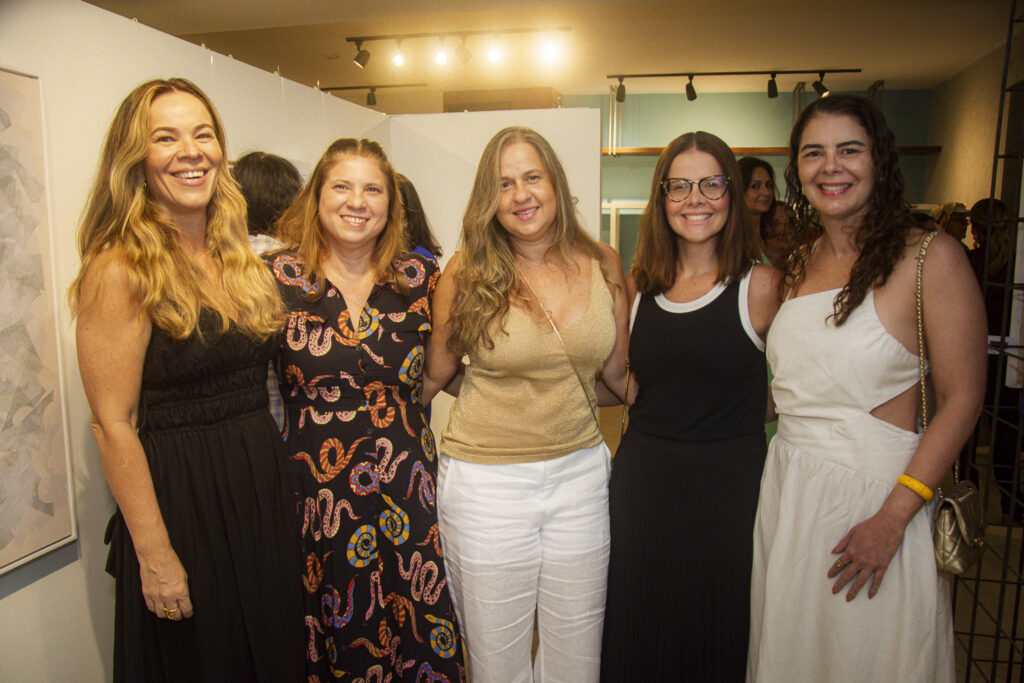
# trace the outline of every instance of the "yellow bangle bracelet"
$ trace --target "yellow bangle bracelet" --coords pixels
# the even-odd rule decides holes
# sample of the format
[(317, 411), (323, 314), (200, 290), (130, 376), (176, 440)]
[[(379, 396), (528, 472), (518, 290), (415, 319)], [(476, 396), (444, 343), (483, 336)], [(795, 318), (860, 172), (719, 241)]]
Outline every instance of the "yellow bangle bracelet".
[(911, 490), (922, 498), (926, 502), (930, 501), (934, 495), (932, 490), (921, 482), (905, 474), (898, 476), (897, 482)]

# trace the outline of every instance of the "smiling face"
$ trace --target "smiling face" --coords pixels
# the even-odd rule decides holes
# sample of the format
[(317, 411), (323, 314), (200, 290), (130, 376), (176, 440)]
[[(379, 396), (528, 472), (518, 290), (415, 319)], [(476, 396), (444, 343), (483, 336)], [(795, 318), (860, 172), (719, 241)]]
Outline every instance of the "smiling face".
[(812, 206), (817, 209), (825, 227), (858, 227), (869, 210), (875, 171), (868, 134), (860, 123), (850, 116), (835, 114), (820, 114), (808, 121), (801, 136), (798, 152), (798, 173), (803, 192)]
[(199, 99), (185, 92), (173, 91), (157, 96), (150, 106), (148, 144), (144, 167), (147, 184), (153, 201), (162, 207), (179, 226), (199, 220), (205, 225), (206, 209), (213, 195), (223, 158), (223, 152), (216, 135), (211, 114)]
[(675, 202), (667, 196), (662, 197), (668, 223), (678, 240), (694, 244), (717, 240), (729, 217), (729, 189), (720, 199), (708, 200), (695, 184), (700, 180), (709, 176), (724, 175), (722, 167), (712, 154), (695, 149), (689, 149), (677, 155), (670, 165), (666, 177), (687, 179), (693, 182), (688, 196), (682, 202)]
[(347, 155), (338, 159), (325, 175), (319, 194), (318, 207), (319, 220), (328, 248), (337, 253), (349, 254), (361, 250), (372, 250), (378, 237), (386, 226), (389, 215), (389, 201), (387, 179), (379, 164), (375, 160), (361, 156)]
[(515, 242), (546, 242), (552, 238), (551, 229), (557, 215), (557, 197), (550, 175), (534, 146), (528, 142), (518, 141), (510, 144), (501, 152), (499, 160), (500, 191), (496, 217)]
[(765, 213), (769, 211), (774, 200), (774, 185), (768, 172), (763, 167), (756, 167), (752, 172), (750, 185), (745, 190), (743, 200), (755, 223)]

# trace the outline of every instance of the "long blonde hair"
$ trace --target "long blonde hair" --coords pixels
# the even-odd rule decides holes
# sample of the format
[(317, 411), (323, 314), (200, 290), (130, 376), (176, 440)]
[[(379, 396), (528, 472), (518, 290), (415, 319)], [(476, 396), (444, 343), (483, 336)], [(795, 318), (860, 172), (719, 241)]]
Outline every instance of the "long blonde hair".
[(459, 357), (481, 345), (489, 349), (495, 347), (491, 335), (493, 322), (503, 323), (513, 297), (521, 297), (522, 282), (509, 236), (496, 217), (500, 196), (500, 158), (505, 149), (517, 142), (529, 143), (535, 148), (554, 187), (557, 209), (552, 229), (553, 239), (549, 251), (565, 263), (572, 263), (573, 250), (582, 250), (601, 263), (602, 274), (608, 280), (598, 243), (581, 227), (563, 167), (548, 141), (534, 130), (524, 127), (508, 127), (498, 132), (484, 148), (464, 216), (459, 248), (461, 252), (460, 267), (455, 277), (456, 291), (451, 310), (448, 348)]
[[(162, 94), (184, 92), (198, 98), (209, 112), (223, 159), (227, 158), (223, 125), (212, 103), (198, 87), (183, 78), (149, 80), (133, 90), (121, 103), (107, 133), (96, 174), (79, 227), (78, 242), (82, 265), (67, 297), (73, 314), (78, 312), (84, 275), (99, 254), (110, 247), (119, 249), (128, 268), (131, 293), (154, 324), (176, 339), (188, 338), (197, 328), (201, 310), (204, 305), (218, 313), (221, 334), (227, 331), (233, 320), (203, 293), (209, 282), (187, 253), (182, 232), (148, 193), (144, 165), (148, 150), (150, 113), (153, 101)], [(207, 208), (206, 249), (220, 268), (224, 290), (233, 308), (234, 322), (244, 334), (264, 340), (283, 326), (283, 306), (271, 273), (250, 250), (247, 239), (245, 202), (225, 160), (218, 171), (214, 191)]]
[(349, 156), (361, 157), (375, 161), (385, 177), (388, 197), (388, 218), (384, 230), (378, 235), (374, 250), (376, 276), (378, 280), (391, 282), (403, 295), (407, 290), (406, 277), (395, 264), (405, 247), (404, 212), (395, 172), (383, 150), (377, 142), (365, 139), (342, 138), (334, 141), (320, 158), (307, 183), (278, 221), (277, 232), (280, 238), (294, 248), (303, 264), (309, 285), (306, 295), (310, 300), (317, 300), (325, 291), (321, 285), (327, 245), (318, 214), (320, 195), (329, 172), (341, 158)]

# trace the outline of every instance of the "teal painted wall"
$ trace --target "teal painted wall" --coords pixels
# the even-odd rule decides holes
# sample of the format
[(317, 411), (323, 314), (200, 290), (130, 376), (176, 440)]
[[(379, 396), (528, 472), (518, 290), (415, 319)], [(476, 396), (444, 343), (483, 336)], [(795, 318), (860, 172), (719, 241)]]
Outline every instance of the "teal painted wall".
[[(792, 121), (792, 95), (782, 92), (777, 99), (768, 99), (764, 93), (699, 93), (696, 101), (688, 102), (683, 94), (629, 94), (627, 81), (627, 97), (622, 107), (622, 133), (620, 145), (624, 147), (662, 147), (678, 135), (691, 130), (706, 130), (717, 135), (734, 147), (787, 147)], [(886, 91), (883, 110), (900, 146), (922, 146), (928, 144), (929, 109), (931, 92), (926, 90)], [(602, 199), (647, 199), (656, 157), (608, 157), (602, 158)], [(908, 199), (914, 202), (922, 201), (925, 193), (927, 156), (909, 154), (900, 160), (907, 183)], [(565, 96), (564, 106), (594, 107), (602, 109), (602, 146), (606, 146), (608, 137), (608, 96)], [(782, 156), (764, 157), (774, 167), (779, 185), (784, 185), (782, 174), (787, 159)], [(812, 92), (805, 101), (809, 102), (814, 96)]]

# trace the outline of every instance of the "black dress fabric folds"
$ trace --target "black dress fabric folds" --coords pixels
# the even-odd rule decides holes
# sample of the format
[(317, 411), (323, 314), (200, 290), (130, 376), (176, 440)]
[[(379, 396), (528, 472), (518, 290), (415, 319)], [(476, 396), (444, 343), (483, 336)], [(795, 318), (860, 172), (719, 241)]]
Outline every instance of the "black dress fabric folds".
[(266, 375), (268, 362), (279, 346), (280, 336), (259, 344), (232, 328), (221, 336), (214, 313), (203, 311), (199, 332), (184, 340), (175, 340), (154, 326), (145, 359), (139, 413), (139, 433), (172, 546), (186, 570), (195, 616), (175, 622), (157, 617), (147, 610), (142, 594), (138, 561), (124, 519), (116, 512), (106, 533), (111, 549), (106, 568), (116, 579), (114, 681), (300, 681), (304, 673), (301, 565), (295, 494), (280, 435), (267, 409)]
[(681, 304), (647, 294), (641, 297), (632, 329), (629, 354), (640, 392), (630, 412), (630, 425), (616, 453), (609, 492), (611, 544), (601, 681), (705, 681), (719, 683), (744, 681), (747, 651), (753, 527), (766, 451), (764, 423), (767, 392), (764, 347), (752, 329), (747, 314), (747, 279), (715, 288), (695, 301)]

